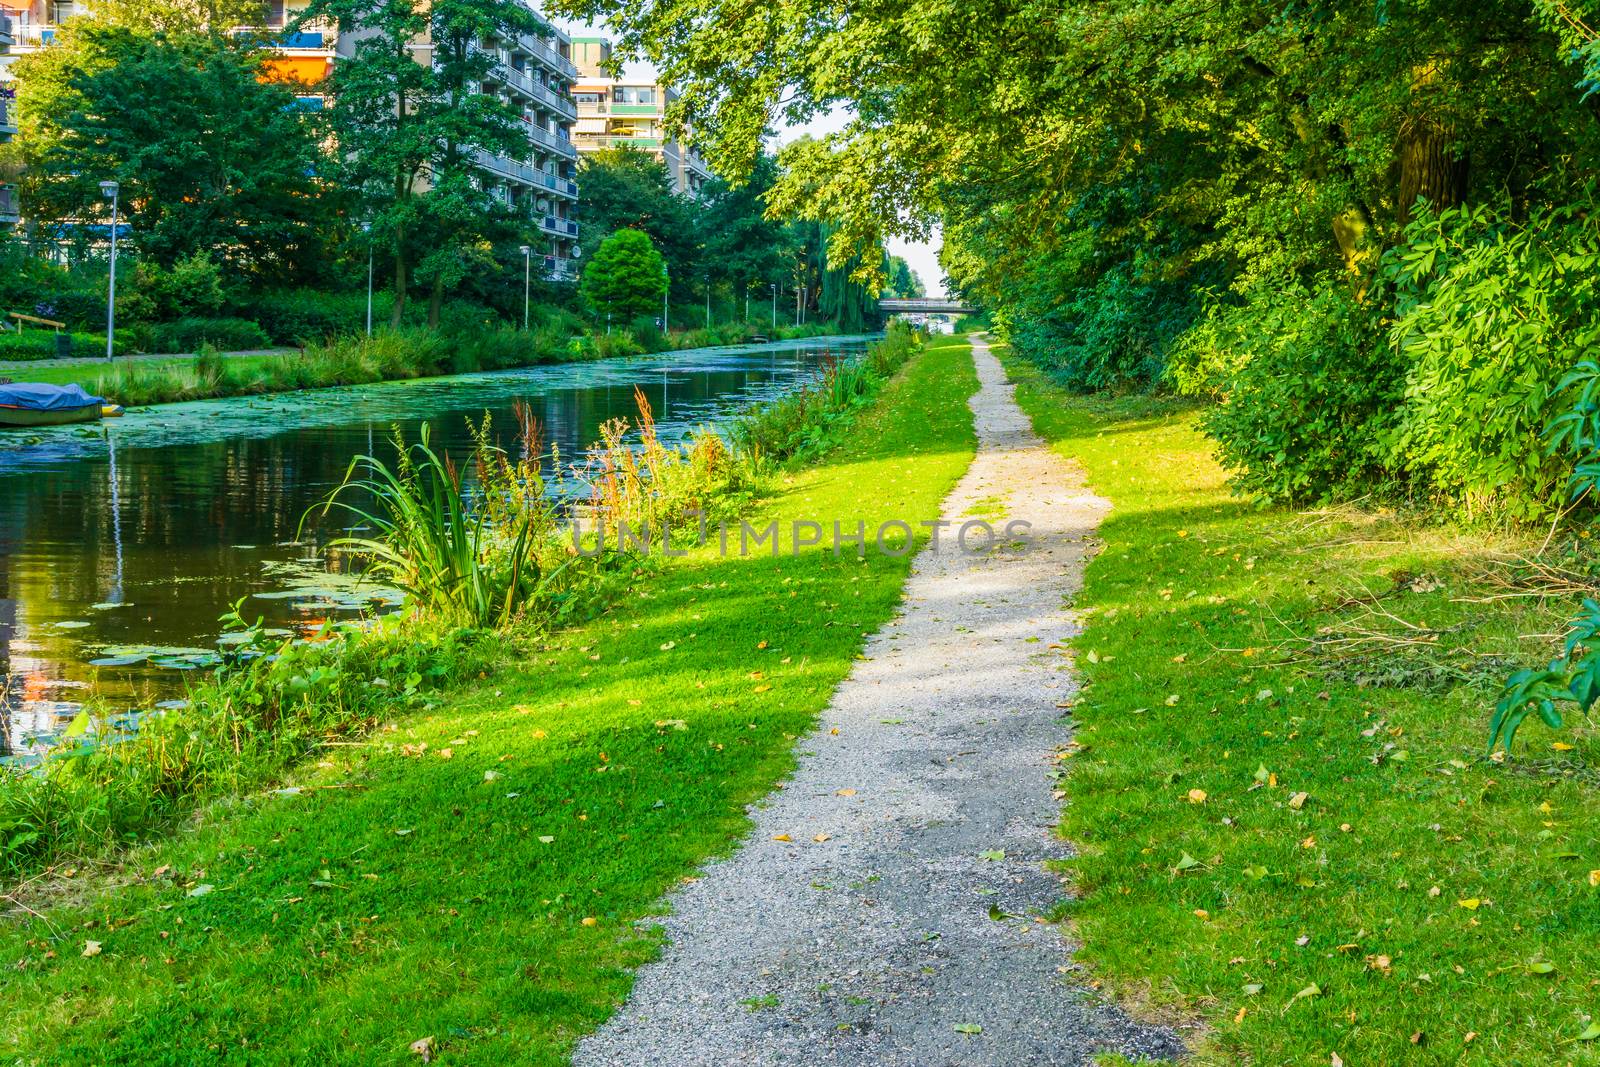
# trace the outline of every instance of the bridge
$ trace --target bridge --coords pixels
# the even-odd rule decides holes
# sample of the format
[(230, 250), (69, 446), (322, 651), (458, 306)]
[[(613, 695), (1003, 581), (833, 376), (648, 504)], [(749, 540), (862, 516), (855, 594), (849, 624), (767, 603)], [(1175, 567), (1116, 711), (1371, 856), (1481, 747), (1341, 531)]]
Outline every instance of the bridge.
[(978, 309), (958, 299), (940, 298), (916, 298), (908, 299), (887, 298), (878, 300), (878, 308), (886, 314), (940, 314), (951, 315), (978, 314)]

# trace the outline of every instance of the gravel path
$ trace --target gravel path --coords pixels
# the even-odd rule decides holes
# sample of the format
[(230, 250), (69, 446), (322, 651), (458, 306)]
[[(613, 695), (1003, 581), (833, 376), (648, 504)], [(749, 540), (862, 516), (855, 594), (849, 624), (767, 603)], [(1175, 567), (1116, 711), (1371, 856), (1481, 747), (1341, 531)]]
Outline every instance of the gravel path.
[(1069, 853), (1050, 829), (1059, 813), (1047, 772), (1069, 735), (1057, 707), (1075, 688), (1060, 643), (1076, 631), (1063, 600), (1079, 588), (1092, 532), (1108, 506), (1032, 433), (998, 362), (981, 343), (973, 346), (982, 390), (971, 400), (980, 442), (976, 460), (943, 505), (943, 516), (958, 526), (973, 514), (1031, 521), (1033, 540), (1027, 550), (965, 555), (946, 542), (918, 555), (901, 616), (876, 634), (812, 734), (797, 743), (803, 755), (792, 779), (753, 814), (755, 829), (743, 848), (671, 897), (663, 959), (642, 969), (629, 1002), (576, 1052), (577, 1065), (1000, 1065), (1087, 1064), (1096, 1052), (1120, 1052), (1132, 1059), (1172, 1057), (1182, 1050), (1173, 1033), (1134, 1023), (1075, 982), (1070, 951), (1057, 928), (1032, 921), (1059, 900), (1064, 888), (1040, 863)]

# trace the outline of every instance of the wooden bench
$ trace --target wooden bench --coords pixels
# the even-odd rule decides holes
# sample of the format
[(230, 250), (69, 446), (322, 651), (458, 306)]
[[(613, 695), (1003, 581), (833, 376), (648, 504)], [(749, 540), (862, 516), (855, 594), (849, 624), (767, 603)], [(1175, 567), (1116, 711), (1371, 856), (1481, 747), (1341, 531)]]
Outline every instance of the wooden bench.
[(66, 328), (66, 323), (25, 314), (13, 312), (8, 317), (17, 320), (17, 333), (23, 332), (23, 323), (31, 323), (42, 326), (53, 327), (58, 333)]

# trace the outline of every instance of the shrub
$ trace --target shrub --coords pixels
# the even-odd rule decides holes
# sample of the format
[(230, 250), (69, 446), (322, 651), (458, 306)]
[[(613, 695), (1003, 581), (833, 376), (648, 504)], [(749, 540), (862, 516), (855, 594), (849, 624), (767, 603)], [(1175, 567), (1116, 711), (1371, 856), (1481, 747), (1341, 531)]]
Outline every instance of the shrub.
[[(235, 315), (256, 321), (274, 344), (301, 346), (323, 342), (340, 334), (364, 334), (366, 319), (366, 293), (329, 293), (308, 289), (270, 291), (238, 298), (230, 307)], [(392, 297), (384, 291), (374, 295), (374, 313), (379, 324), (386, 323)]]
[(1544, 516), (1561, 505), (1568, 461), (1550, 454), (1541, 437), (1552, 414), (1566, 406), (1557, 389), (1563, 377), (1600, 345), (1600, 223), (1592, 203), (1535, 212), (1524, 222), (1514, 222), (1509, 210), (1481, 206), (1421, 215), (1408, 229), (1406, 242), (1386, 257), (1385, 278), (1396, 287), (1396, 317), (1389, 336), (1407, 364), (1404, 414), (1396, 444), (1396, 461), (1427, 481), (1437, 496), (1475, 516), (1502, 515), (1525, 520)]
[(185, 317), (215, 316), (227, 302), (221, 267), (206, 253), (199, 253), (178, 261), (169, 269), (148, 261), (137, 261), (125, 283), (119, 270), (118, 314), (131, 321), (162, 322)]
[[(58, 335), (50, 330), (41, 328), (0, 334), (0, 360), (35, 361), (55, 358), (58, 354)], [(95, 358), (105, 356), (105, 335), (72, 333), (68, 335), (70, 345), (70, 356), (78, 358)], [(126, 354), (131, 347), (127, 338), (119, 331), (115, 347), (116, 355)]]
[(1325, 280), (1310, 291), (1296, 284), (1255, 290), (1242, 306), (1213, 306), (1204, 320), (1180, 341), (1172, 372), (1188, 392), (1219, 392), (1224, 399), (1204, 417), (1204, 429), (1218, 441), (1220, 460), (1233, 471), (1232, 484), (1240, 491), (1274, 500), (1304, 502), (1362, 495), (1393, 480), (1387, 459), (1403, 376), (1382, 336), (1373, 309), (1356, 301), (1333, 280)]
[(227, 352), (267, 348), (271, 342), (266, 332), (255, 322), (238, 318), (189, 318), (147, 326), (138, 331), (141, 347), (155, 353), (180, 353), (195, 352), (207, 345)]

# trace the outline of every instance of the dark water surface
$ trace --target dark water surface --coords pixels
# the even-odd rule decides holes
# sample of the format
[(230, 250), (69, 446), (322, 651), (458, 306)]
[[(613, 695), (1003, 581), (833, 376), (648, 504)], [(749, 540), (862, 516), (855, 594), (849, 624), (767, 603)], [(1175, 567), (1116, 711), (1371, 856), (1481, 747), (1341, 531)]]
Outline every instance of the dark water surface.
[(119, 709), (181, 699), (186, 684), (215, 659), (218, 615), (240, 598), (249, 598), (244, 613), (288, 630), (308, 631), (330, 616), (395, 602), (392, 592), (331, 571), (321, 543), (343, 532), (326, 525), (297, 538), (302, 515), (341, 481), (353, 455), (393, 456), (386, 439), (396, 424), (414, 441), (421, 423), (431, 423), (435, 446), (460, 457), (468, 448), (467, 420), (491, 411), (496, 427), (510, 435), (513, 401), (526, 400), (565, 459), (576, 460), (596, 441), (602, 421), (635, 414), (634, 386), (646, 392), (665, 440), (808, 380), (826, 359), (860, 352), (862, 339), (828, 339), (793, 345), (691, 351), (638, 360), (616, 360), (267, 397), (192, 403), (140, 410), (98, 426), (0, 432), (0, 759), (39, 753), (90, 698)]

